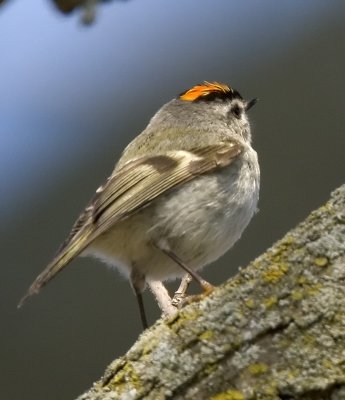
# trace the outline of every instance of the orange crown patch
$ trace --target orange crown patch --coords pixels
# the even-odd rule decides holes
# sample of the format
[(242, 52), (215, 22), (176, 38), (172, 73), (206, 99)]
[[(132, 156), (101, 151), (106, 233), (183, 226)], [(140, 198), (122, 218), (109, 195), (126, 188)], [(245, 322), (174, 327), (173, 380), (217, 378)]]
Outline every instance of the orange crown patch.
[(179, 98), (186, 101), (194, 101), (203, 97), (207, 96), (211, 94), (218, 94), (216, 93), (222, 94), (233, 93), (233, 89), (226, 85), (216, 82), (210, 82), (204, 81), (204, 83), (193, 87), (185, 92), (181, 94)]

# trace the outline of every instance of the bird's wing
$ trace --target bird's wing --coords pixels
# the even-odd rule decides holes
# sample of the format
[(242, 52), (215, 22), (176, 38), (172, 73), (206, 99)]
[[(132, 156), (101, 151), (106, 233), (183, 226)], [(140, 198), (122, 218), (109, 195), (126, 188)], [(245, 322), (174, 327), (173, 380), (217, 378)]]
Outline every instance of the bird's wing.
[(163, 155), (144, 157), (125, 165), (113, 176), (109, 179), (104, 187), (99, 189), (99, 193), (93, 204), (93, 221), (96, 226), (95, 237), (105, 231), (116, 222), (129, 216), (151, 203), (156, 198), (171, 189), (193, 179), (197, 176), (231, 164), (242, 150), (242, 146), (236, 142), (231, 141), (216, 145), (212, 145), (193, 151), (170, 151)]
[(190, 181), (196, 177), (225, 167), (231, 164), (243, 150), (242, 145), (232, 139), (215, 145), (209, 145), (199, 149), (186, 151), (182, 150), (169, 151), (162, 155), (142, 157), (136, 160), (127, 163), (110, 177), (104, 185), (99, 188), (89, 205), (75, 223), (69, 237), (62, 246), (53, 260), (32, 284), (26, 297), (37, 292), (43, 286), (75, 257), (83, 251), (90, 243), (116, 223), (132, 215), (150, 204), (154, 199), (179, 185)]

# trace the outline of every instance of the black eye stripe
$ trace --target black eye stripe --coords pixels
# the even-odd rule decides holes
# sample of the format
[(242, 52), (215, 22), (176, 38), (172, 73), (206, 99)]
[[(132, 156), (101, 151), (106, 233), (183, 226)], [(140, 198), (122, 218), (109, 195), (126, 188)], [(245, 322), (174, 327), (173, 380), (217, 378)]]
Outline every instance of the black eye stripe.
[(231, 107), (230, 111), (235, 117), (239, 119), (239, 117), (240, 119), (243, 112), (243, 108), (242, 108), (237, 104), (235, 104), (235, 105)]

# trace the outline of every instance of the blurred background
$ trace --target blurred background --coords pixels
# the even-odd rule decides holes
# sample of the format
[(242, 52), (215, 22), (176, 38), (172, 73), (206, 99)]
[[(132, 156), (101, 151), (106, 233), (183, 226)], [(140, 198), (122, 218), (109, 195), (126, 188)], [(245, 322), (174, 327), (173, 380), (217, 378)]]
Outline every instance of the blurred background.
[[(142, 331), (136, 301), (127, 282), (96, 260), (78, 259), (19, 311), (15, 306), (37, 274), (43, 269), (67, 234), (74, 220), (103, 180), (107, 177), (125, 145), (144, 128), (149, 119), (160, 106), (182, 91), (204, 80), (226, 82), (237, 88), (245, 98), (259, 97), (260, 101), (251, 112), (254, 145), (259, 154), (262, 173), (260, 209), (241, 239), (225, 257), (204, 271), (204, 277), (218, 285), (261, 253), (326, 200), (332, 190), (344, 182), (345, 118), (345, 44), (345, 1), (304, 0), (274, 1), (186, 0), (182, 2), (153, 0), (112, 1), (99, 6), (95, 24), (82, 26), (78, 12), (65, 17), (48, 1), (20, 1), (12, 0), (0, 7), (0, 191), (1, 234), (0, 302), (1, 322), (0, 337), (1, 399), (73, 399), (99, 378), (108, 363), (128, 350)], [(144, 297), (151, 324), (160, 316), (148, 292)]]

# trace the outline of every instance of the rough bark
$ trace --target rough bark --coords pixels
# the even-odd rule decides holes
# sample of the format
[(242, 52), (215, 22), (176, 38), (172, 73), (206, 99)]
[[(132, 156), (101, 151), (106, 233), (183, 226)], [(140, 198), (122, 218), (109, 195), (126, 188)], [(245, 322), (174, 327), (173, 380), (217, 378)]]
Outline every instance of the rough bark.
[(248, 266), (201, 301), (187, 306), (173, 317), (159, 321), (150, 329), (144, 332), (127, 354), (113, 362), (107, 369), (103, 377), (84, 395), (80, 396), (79, 400), (185, 399), (240, 400), (249, 399), (333, 399), (345, 399), (345, 184), (332, 194), (330, 200)]

